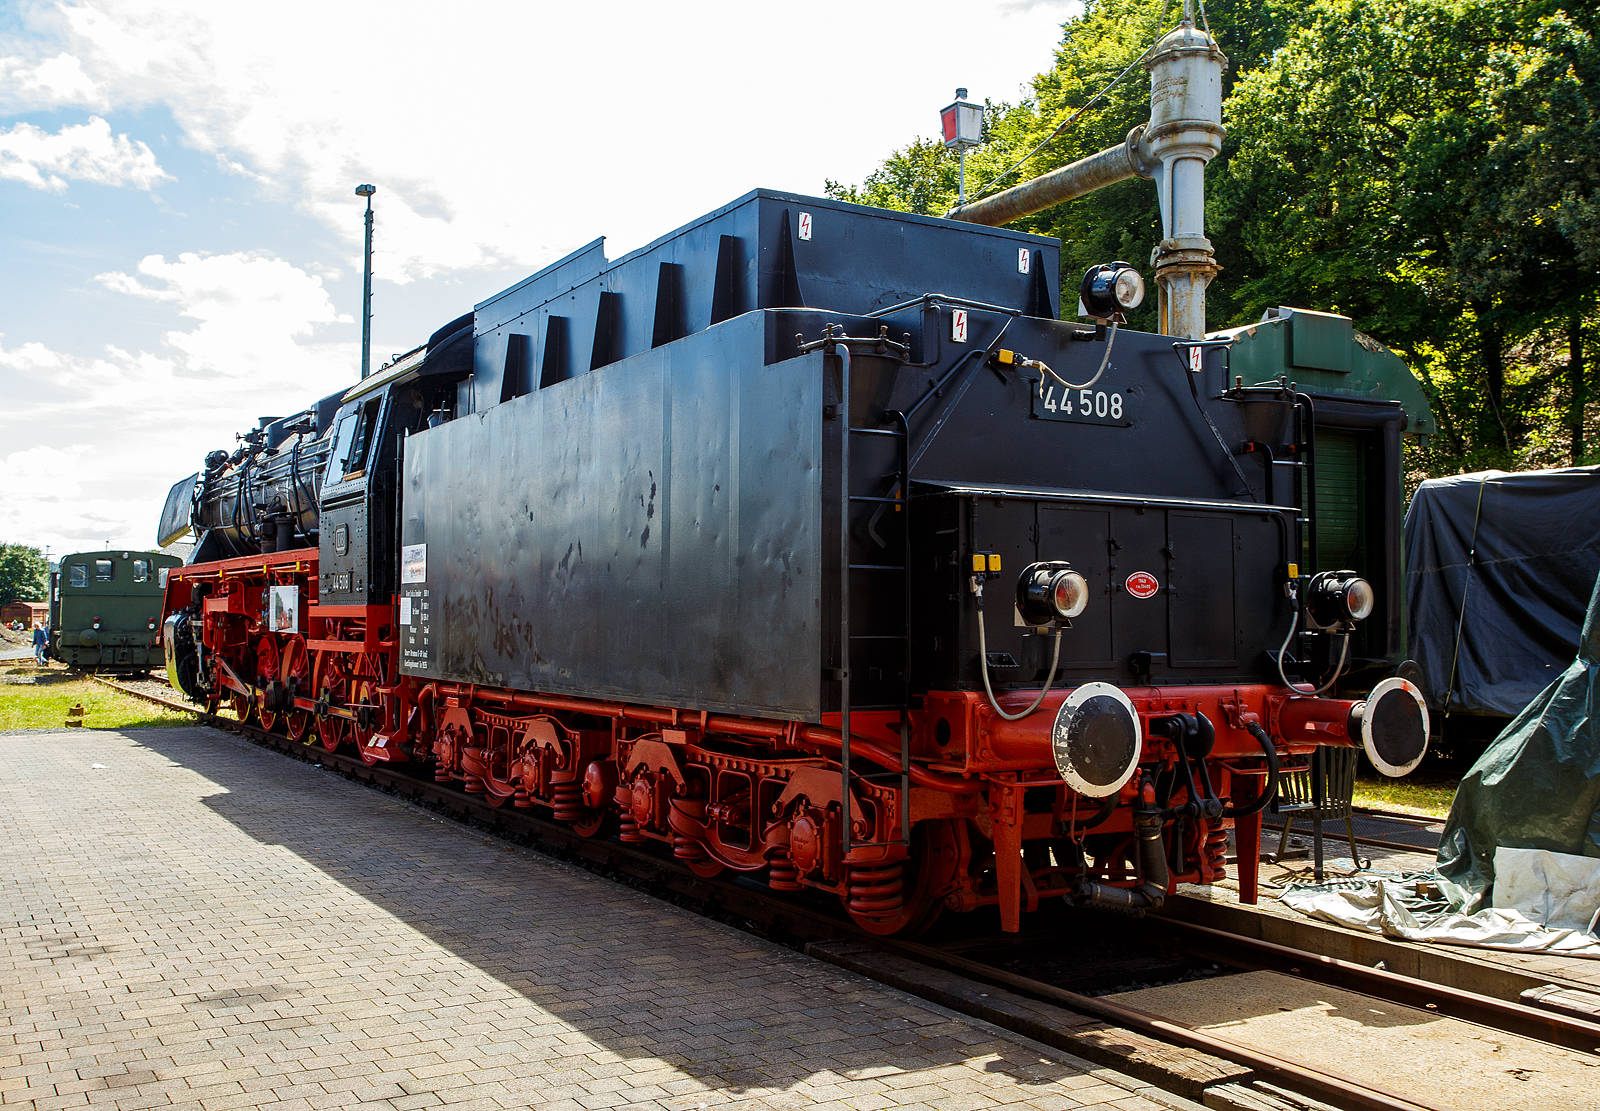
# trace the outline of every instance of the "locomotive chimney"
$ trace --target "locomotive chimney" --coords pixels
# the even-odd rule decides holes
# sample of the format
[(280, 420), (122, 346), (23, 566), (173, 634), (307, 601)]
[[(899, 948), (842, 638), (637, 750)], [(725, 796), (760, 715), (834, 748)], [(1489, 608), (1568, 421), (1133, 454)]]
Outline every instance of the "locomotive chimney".
[(1144, 63), (1151, 79), (1151, 117), (1147, 124), (1134, 128), (1122, 143), (987, 198), (954, 208), (947, 217), (994, 227), (1135, 176), (1156, 181), (1162, 221), (1162, 238), (1151, 254), (1159, 291), (1159, 326), (1161, 333), (1188, 339), (1205, 338), (1205, 289), (1219, 269), (1204, 230), (1204, 165), (1220, 151), (1224, 130), (1221, 121), (1221, 78), (1228, 62), (1209, 33), (1195, 28), (1187, 12), (1183, 22), (1158, 42)]

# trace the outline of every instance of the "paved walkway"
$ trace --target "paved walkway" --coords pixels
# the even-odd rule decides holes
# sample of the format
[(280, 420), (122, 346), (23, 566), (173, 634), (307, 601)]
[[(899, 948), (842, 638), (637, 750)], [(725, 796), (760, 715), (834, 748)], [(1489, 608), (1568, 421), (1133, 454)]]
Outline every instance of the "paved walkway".
[(214, 730), (190, 728), (4, 736), (0, 749), (0, 1109), (76, 1107), (159, 1108), (537, 1108), (546, 1111), (610, 1108), (940, 1109), (1188, 1106), (1133, 1081), (716, 924), (544, 857), (479, 837), (414, 808)]

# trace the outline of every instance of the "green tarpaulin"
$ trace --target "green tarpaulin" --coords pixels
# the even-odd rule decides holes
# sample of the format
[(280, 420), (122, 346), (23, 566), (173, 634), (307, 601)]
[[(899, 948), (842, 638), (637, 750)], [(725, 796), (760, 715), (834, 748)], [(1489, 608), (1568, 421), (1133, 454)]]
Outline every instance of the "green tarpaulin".
[(1600, 690), (1600, 585), (1598, 581), (1590, 598), (1577, 657), (1560, 676), (1521, 711), (1475, 763), (1458, 788), (1438, 851), (1438, 872), (1479, 897), (1478, 906), (1486, 906), (1494, 878), (1493, 858), (1497, 847), (1534, 848), (1600, 858)]

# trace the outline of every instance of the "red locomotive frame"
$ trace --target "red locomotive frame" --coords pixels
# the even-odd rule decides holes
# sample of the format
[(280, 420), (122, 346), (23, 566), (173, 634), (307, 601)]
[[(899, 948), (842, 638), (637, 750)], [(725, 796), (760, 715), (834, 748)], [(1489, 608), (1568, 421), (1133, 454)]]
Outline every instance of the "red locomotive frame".
[[(494, 804), (543, 809), (587, 835), (660, 842), (697, 875), (765, 869), (773, 890), (817, 889), (837, 894), (855, 921), (876, 933), (916, 932), (946, 907), (962, 911), (996, 903), (1005, 930), (1017, 930), (1021, 913), (1087, 879), (1107, 888), (1132, 888), (1149, 879), (1137, 853), (1138, 808), (1155, 804), (1151, 768), (1175, 772), (1183, 758), (1176, 743), (1151, 731), (1152, 719), (1203, 712), (1215, 726), (1215, 744), (1193, 763), (1238, 816), (1201, 816), (1176, 824), (1173, 844), (1160, 841), (1167, 861), (1165, 889), (1224, 878), (1228, 828), (1238, 845), (1240, 897), (1256, 902), (1262, 782), (1268, 771), (1260, 730), (1291, 763), (1320, 745), (1350, 746), (1350, 701), (1302, 696), (1270, 685), (1125, 688), (1142, 725), (1141, 772), (1107, 800), (1079, 797), (1061, 780), (1051, 757), (1051, 721), (1069, 691), (1051, 692), (1038, 713), (1017, 721), (1001, 720), (978, 692), (931, 692), (910, 713), (910, 797), (903, 797), (899, 774), (855, 778), (847, 805), (853, 846), (846, 855), (841, 825), (846, 817), (837, 714), (815, 725), (433, 681), (399, 674), (398, 605), (323, 606), (317, 602), (318, 551), (310, 548), (174, 568), (167, 581), (166, 612), (199, 616), (203, 683), (214, 711), (226, 697), (239, 717), (333, 751), (349, 747), (365, 761), (432, 764), (436, 781), (454, 783)], [(852, 718), (851, 759), (900, 768), (900, 715), (857, 711)], [(267, 587), (297, 586), (300, 609), (295, 633), (272, 632), (265, 623)], [(903, 806), (910, 808), (911, 846), (899, 845)], [(1192, 778), (1162, 802), (1180, 802), (1193, 793)], [(1020, 691), (1003, 697), (1013, 712), (1031, 700)]]

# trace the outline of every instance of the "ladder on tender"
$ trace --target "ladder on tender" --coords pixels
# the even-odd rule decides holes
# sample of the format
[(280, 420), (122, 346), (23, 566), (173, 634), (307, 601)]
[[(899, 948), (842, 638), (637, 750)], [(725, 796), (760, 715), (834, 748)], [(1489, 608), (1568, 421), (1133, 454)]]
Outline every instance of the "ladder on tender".
[[(908, 714), (911, 662), (910, 605), (909, 425), (905, 415), (894, 410), (883, 414), (884, 422), (898, 425), (889, 429), (851, 426), (851, 344), (869, 348), (872, 354), (908, 355), (906, 346), (887, 339), (887, 326), (875, 337), (849, 337), (829, 324), (821, 340), (799, 344), (802, 352), (819, 348), (840, 360), (840, 398), (837, 415), (842, 424), (839, 440), (839, 557), (838, 665), (828, 672), (840, 685), (841, 783), (843, 852), (847, 856), (853, 848), (910, 846), (910, 724)], [(852, 771), (852, 696), (851, 647), (859, 641), (899, 640), (902, 644), (899, 770), (860, 774)], [(850, 625), (851, 579), (856, 574), (899, 575), (902, 584), (904, 630), (898, 634), (852, 635)], [(858, 504), (890, 505), (898, 510), (902, 525), (901, 563), (857, 563), (851, 561), (851, 509)], [(898, 779), (900, 786), (900, 838), (884, 841), (858, 840), (853, 837), (850, 802), (855, 781), (879, 782)], [(855, 438), (888, 437), (898, 440), (897, 488), (886, 495), (852, 493), (850, 463), (851, 446)]]

